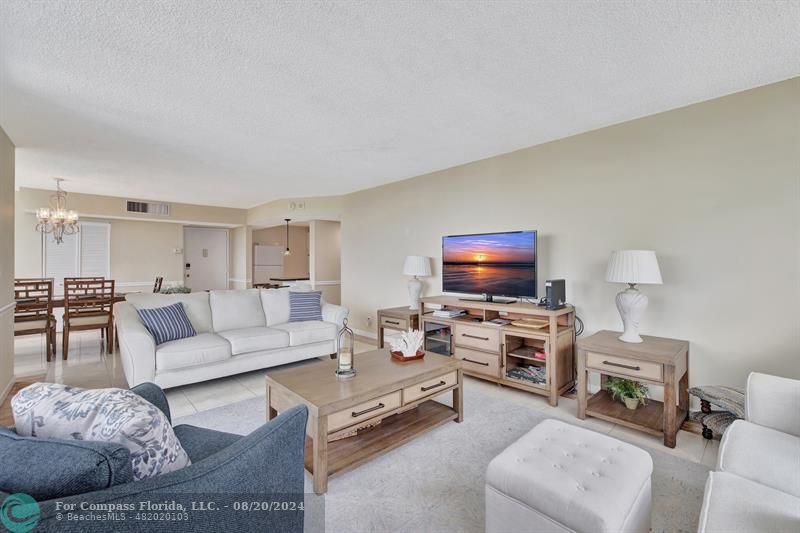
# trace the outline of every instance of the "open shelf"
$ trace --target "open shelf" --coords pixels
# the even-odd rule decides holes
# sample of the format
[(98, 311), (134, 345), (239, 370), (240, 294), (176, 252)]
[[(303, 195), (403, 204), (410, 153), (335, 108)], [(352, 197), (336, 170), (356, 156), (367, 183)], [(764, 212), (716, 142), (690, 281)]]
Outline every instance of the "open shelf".
[[(656, 436), (662, 436), (664, 427), (664, 404), (656, 400), (648, 399), (647, 404), (634, 410), (628, 409), (621, 401), (613, 399), (610, 393), (604, 390), (596, 393), (588, 399), (586, 413), (592, 416), (635, 429), (643, 431)], [(686, 417), (687, 411), (677, 407), (676, 420), (683, 421)]]
[[(415, 408), (383, 419), (377, 426), (360, 431), (355, 436), (327, 443), (328, 463), (328, 475), (331, 476), (348, 471), (413, 439), (417, 436), (457, 418), (457, 412), (451, 408), (434, 400), (429, 400), (420, 404)], [(305, 443), (305, 469), (313, 474), (313, 439), (307, 435)]]

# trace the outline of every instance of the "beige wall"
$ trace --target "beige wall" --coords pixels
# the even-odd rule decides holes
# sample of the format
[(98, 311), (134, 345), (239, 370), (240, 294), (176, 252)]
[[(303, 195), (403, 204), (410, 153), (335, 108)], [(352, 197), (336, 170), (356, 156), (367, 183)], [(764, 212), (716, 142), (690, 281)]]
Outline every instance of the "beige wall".
[(15, 147), (4, 131), (0, 127), (0, 403), (4, 399), (14, 379), (13, 306), (8, 305), (14, 301), (13, 285), (14, 275), (14, 219), (15, 199), (14, 195), (15, 179)]
[[(284, 277), (309, 277), (309, 227), (305, 226), (289, 225), (289, 247), (291, 252), (290, 256), (284, 256)], [(286, 242), (286, 227), (284, 225), (256, 230), (252, 231), (252, 245), (277, 245), (285, 248)]]
[[(110, 261), (111, 275), (116, 281), (120, 292), (151, 290), (154, 278), (158, 275), (164, 277), (164, 283), (181, 283), (183, 278), (182, 254), (176, 254), (174, 249), (183, 249), (183, 228), (181, 224), (109, 219), (99, 219), (84, 217), (85, 221), (109, 222), (111, 229), (111, 238)], [(41, 235), (35, 230), (36, 220), (34, 215), (18, 209), (16, 214), (15, 271), (17, 277), (34, 277), (42, 275), (42, 256)]]
[[(174, 203), (169, 202), (171, 211), (169, 217), (156, 217), (152, 215), (128, 213), (126, 209), (126, 198), (92, 195), (68, 192), (68, 202), (69, 208), (75, 210), (84, 217), (103, 218), (121, 218), (139, 220), (170, 221), (174, 223), (201, 225), (213, 225), (234, 227), (245, 224), (247, 216), (247, 210), (230, 208)], [(52, 190), (33, 189), (22, 187), (16, 194), (17, 209), (33, 212), (36, 208), (48, 205), (49, 198), (53, 194)], [(69, 181), (65, 181), (62, 186), (69, 191)], [(135, 197), (131, 200), (140, 200)]]
[(314, 220), (310, 222), (310, 277), (312, 285), (316, 290), (322, 291), (325, 301), (337, 304), (341, 301), (340, 281), (341, 275), (341, 224), (337, 221)]
[(234, 289), (244, 289), (252, 286), (252, 239), (253, 231), (251, 227), (247, 226), (242, 226), (231, 230), (230, 235), (230, 271), (229, 288)]
[(664, 281), (662, 286), (643, 286), (651, 302), (642, 325), (643, 333), (691, 340), (691, 384), (722, 384), (743, 386), (748, 373), (754, 370), (799, 378), (800, 304), (800, 79), (795, 79), (346, 196), (342, 219), (342, 299), (351, 310), (351, 326), (364, 330), (378, 308), (406, 304), (406, 278), (400, 273), (406, 254), (433, 256), (434, 276), (426, 280), (426, 294), (440, 294), (441, 236), (450, 234), (527, 229), (539, 230), (539, 291), (547, 278), (566, 278), (568, 300), (575, 304), (588, 334), (601, 329), (621, 329), (613, 295), (623, 287), (603, 281), (608, 254), (614, 249), (641, 248), (657, 250)]

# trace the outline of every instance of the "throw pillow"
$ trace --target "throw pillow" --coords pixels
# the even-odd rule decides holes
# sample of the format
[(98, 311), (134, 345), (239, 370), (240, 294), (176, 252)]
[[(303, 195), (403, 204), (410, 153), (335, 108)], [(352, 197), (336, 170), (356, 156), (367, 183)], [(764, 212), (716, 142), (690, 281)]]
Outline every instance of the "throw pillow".
[(177, 438), (168, 420), (162, 411), (130, 390), (112, 388), (90, 390), (49, 383), (37, 383), (20, 390), (11, 401), (17, 433), (22, 436), (87, 441), (116, 442), (129, 449), (134, 480), (139, 480), (178, 470), (192, 463)]
[(11, 429), (0, 428), (0, 491), (10, 493), (22, 492), (40, 501), (96, 491), (132, 481), (133, 475), (130, 453), (127, 448), (117, 443), (48, 439), (21, 436)]
[(293, 291), (289, 293), (290, 307), (290, 315), (289, 322), (308, 321), (322, 321), (321, 298), (321, 291), (313, 291), (295, 292)]
[(188, 318), (182, 303), (179, 302), (174, 304), (163, 307), (148, 309), (136, 309), (140, 319), (146, 328), (154, 337), (157, 346), (166, 342), (180, 339), (195, 336), (196, 332)]

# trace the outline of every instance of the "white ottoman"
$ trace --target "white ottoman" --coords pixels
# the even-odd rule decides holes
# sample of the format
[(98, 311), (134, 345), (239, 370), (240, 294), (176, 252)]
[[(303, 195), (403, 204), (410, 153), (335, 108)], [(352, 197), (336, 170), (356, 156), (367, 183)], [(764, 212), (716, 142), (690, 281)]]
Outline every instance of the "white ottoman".
[(650, 529), (652, 460), (649, 454), (639, 448), (605, 435), (554, 420), (550, 419), (542, 422), (492, 460), (488, 467), (486, 483), (486, 533), (531, 532), (571, 532), (590, 533), (613, 532), (647, 533)]

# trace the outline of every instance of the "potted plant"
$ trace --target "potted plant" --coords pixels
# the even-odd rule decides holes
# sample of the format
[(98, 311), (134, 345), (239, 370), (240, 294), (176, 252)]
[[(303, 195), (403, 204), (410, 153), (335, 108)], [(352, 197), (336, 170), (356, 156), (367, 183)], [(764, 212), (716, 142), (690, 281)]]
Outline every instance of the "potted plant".
[(645, 384), (622, 378), (608, 377), (605, 388), (611, 394), (613, 399), (621, 399), (628, 409), (635, 410), (640, 404), (645, 405), (648, 393), (648, 388)]

